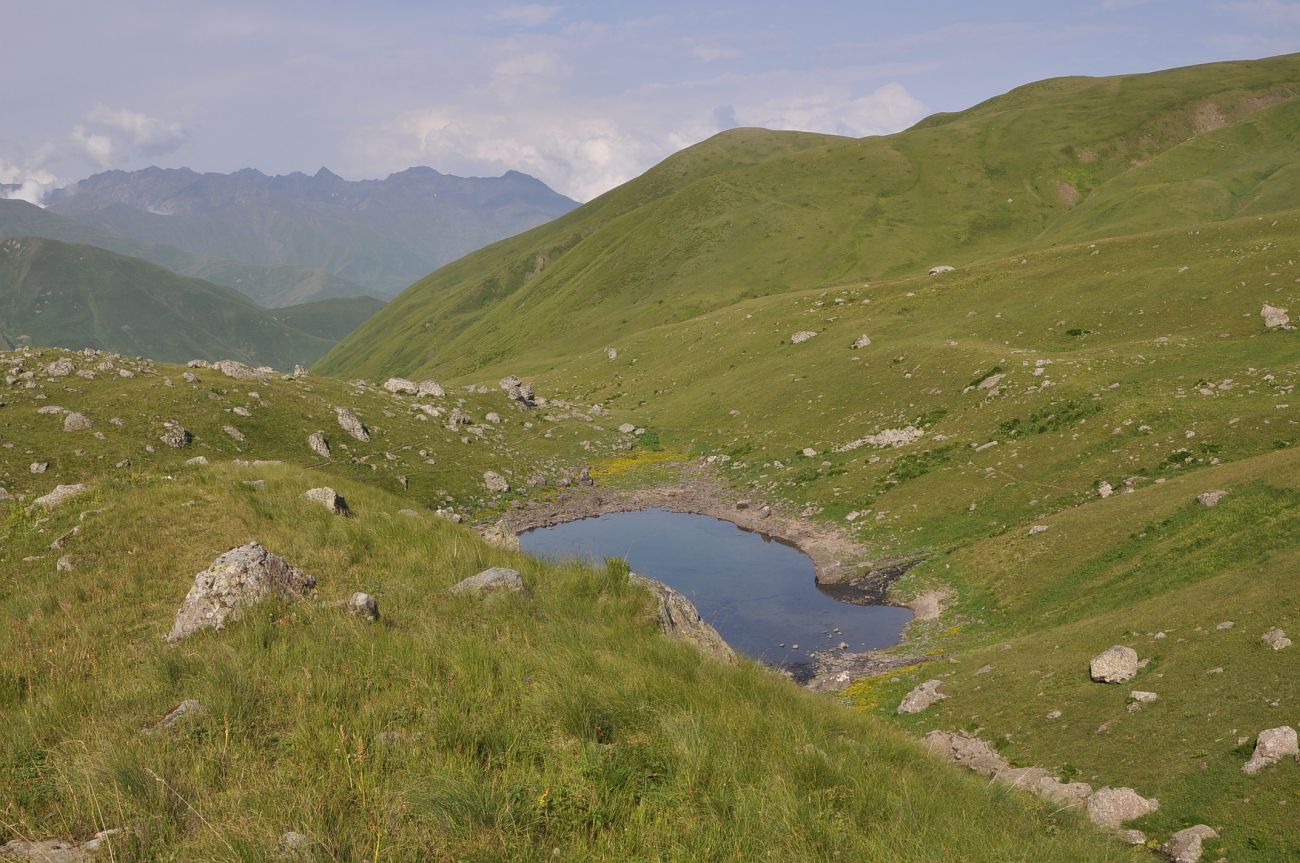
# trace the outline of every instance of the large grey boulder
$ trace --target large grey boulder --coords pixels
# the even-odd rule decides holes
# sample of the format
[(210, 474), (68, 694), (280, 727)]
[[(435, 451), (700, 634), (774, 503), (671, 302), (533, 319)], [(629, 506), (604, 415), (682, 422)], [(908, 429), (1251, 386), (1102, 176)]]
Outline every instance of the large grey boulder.
[(1113, 684), (1127, 682), (1136, 676), (1138, 669), (1138, 657), (1136, 651), (1124, 645), (1115, 645), (1092, 658), (1090, 665), (1090, 675), (1093, 681)]
[(487, 471), (483, 474), (484, 484), (485, 488), (490, 492), (499, 493), (508, 492), (510, 488), (508, 481), (499, 473), (492, 471)]
[(164, 423), (165, 431), (160, 437), (160, 441), (166, 445), (173, 448), (182, 448), (188, 446), (193, 439), (191, 433), (180, 424), (176, 422), (171, 421)]
[(527, 589), (519, 573), (513, 569), (493, 567), (463, 580), (449, 589), (454, 594), (481, 597), (494, 593), (507, 592), (518, 592), (527, 593)]
[(1217, 831), (1204, 824), (1197, 825), (1177, 831), (1165, 844), (1161, 846), (1160, 851), (1174, 863), (1199, 863), (1203, 853), (1203, 840), (1219, 837)]
[(1275, 307), (1267, 303), (1263, 303), (1260, 314), (1267, 329), (1292, 329), (1287, 309)]
[(418, 391), (418, 385), (414, 382), (406, 379), (396, 378), (389, 378), (382, 386), (384, 390), (394, 394), (402, 394), (415, 395)]
[(948, 698), (947, 694), (940, 692), (941, 681), (936, 679), (926, 681), (918, 685), (905, 696), (897, 709), (898, 714), (914, 714), (924, 711), (939, 701)]
[(322, 432), (317, 431), (309, 436), (307, 442), (311, 451), (322, 458), (327, 459), (331, 459), (331, 450), (328, 442)]
[(632, 573), (628, 581), (647, 587), (657, 600), (656, 620), (662, 632), (672, 638), (691, 643), (706, 654), (733, 664), (738, 660), (734, 652), (713, 627), (703, 620), (693, 603), (678, 591), (659, 581)]
[(304, 497), (320, 505), (332, 514), (344, 516), (352, 515), (350, 509), (345, 499), (330, 487), (321, 487), (311, 489), (304, 493)]
[(445, 397), (445, 391), (443, 387), (439, 382), (432, 380), (424, 380), (417, 383), (417, 395), (424, 397), (431, 397), (440, 398)]
[(65, 377), (71, 374), (75, 371), (75, 366), (72, 360), (66, 357), (64, 357), (47, 364), (44, 368), (45, 374), (49, 377), (54, 378)]
[(363, 592), (354, 592), (347, 601), (346, 607), (353, 614), (369, 622), (376, 622), (380, 616), (379, 607), (376, 599), (370, 594)]
[(167, 640), (173, 643), (204, 629), (222, 629), (227, 621), (238, 620), (244, 609), (269, 598), (296, 600), (311, 594), (316, 584), (315, 579), (264, 548), (260, 543), (254, 541), (231, 550), (217, 557), (207, 569), (197, 574), (190, 590), (179, 610)]
[(335, 409), (340, 427), (358, 441), (369, 443), (371, 439), (370, 432), (357, 416), (349, 409), (345, 407), (336, 407)]
[(1144, 798), (1131, 788), (1124, 787), (1116, 788), (1104, 787), (1093, 793), (1087, 800), (1087, 812), (1091, 821), (1099, 827), (1118, 830), (1125, 823), (1145, 816), (1160, 808), (1157, 800)]
[(240, 380), (250, 380), (265, 381), (266, 377), (264, 373), (243, 363), (227, 359), (223, 359), (211, 365), (212, 368), (233, 379)]
[(925, 735), (923, 742), (929, 750), (940, 757), (987, 776), (994, 776), (1009, 769), (1011, 765), (986, 742), (976, 737), (962, 733), (953, 733), (936, 730)]
[(535, 392), (534, 385), (530, 383), (524, 383), (518, 376), (510, 375), (499, 381), (500, 386), (512, 400), (518, 401), (526, 405), (530, 405), (534, 402)]
[(1295, 757), (1300, 761), (1300, 747), (1296, 729), (1288, 725), (1262, 731), (1258, 736), (1255, 748), (1251, 758), (1242, 768), (1242, 772), (1248, 775), (1256, 775), (1266, 767), (1277, 763), (1286, 757)]
[(59, 484), (53, 491), (36, 499), (32, 504), (48, 510), (54, 509), (70, 498), (89, 491), (92, 487), (87, 484)]
[(1277, 628), (1272, 628), (1264, 633), (1260, 639), (1276, 651), (1279, 651), (1291, 646), (1292, 642), (1284, 630)]
[(92, 421), (83, 414), (76, 412), (70, 412), (64, 416), (64, 421), (63, 425), (64, 431), (72, 432), (89, 430), (93, 425)]

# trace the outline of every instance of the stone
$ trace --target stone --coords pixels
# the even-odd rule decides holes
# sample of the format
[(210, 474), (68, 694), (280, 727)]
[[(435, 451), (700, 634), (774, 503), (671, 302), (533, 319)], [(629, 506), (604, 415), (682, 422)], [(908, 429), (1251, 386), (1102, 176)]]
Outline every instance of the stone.
[(1111, 684), (1127, 682), (1136, 676), (1138, 669), (1138, 655), (1133, 649), (1122, 645), (1114, 645), (1091, 659), (1090, 666), (1090, 675), (1092, 680)]
[(209, 464), (209, 460), (204, 456), (197, 456), (187, 460), (183, 463), (188, 466), (206, 466)]
[(670, 638), (690, 643), (705, 654), (728, 663), (737, 663), (737, 657), (732, 649), (712, 626), (703, 620), (694, 604), (684, 595), (660, 581), (630, 572), (629, 582), (646, 587), (656, 599), (656, 621), (661, 631)]
[(245, 608), (270, 598), (292, 601), (309, 595), (315, 590), (316, 580), (254, 541), (235, 548), (217, 557), (208, 568), (198, 573), (190, 590), (178, 611), (167, 640), (173, 643), (205, 629), (222, 629), (227, 621), (238, 620)]
[(1279, 651), (1291, 646), (1292, 642), (1284, 631), (1279, 628), (1272, 628), (1264, 633), (1260, 639), (1267, 644), (1275, 651)]
[(304, 497), (319, 504), (332, 514), (344, 516), (350, 516), (351, 512), (345, 499), (330, 487), (321, 487), (311, 489), (304, 493)]
[(357, 416), (349, 409), (345, 407), (336, 407), (335, 409), (340, 427), (358, 441), (369, 443), (371, 439), (370, 432)]
[(33, 863), (89, 863), (111, 838), (125, 833), (119, 829), (100, 831), (91, 839), (83, 843), (59, 839), (30, 841), (24, 840), (12, 840), (0, 846), (0, 859), (24, 861), (33, 861)]
[(1136, 703), (1146, 704), (1155, 702), (1158, 698), (1158, 694), (1154, 692), (1135, 690), (1130, 692), (1129, 699)]
[(789, 341), (793, 344), (799, 344), (807, 341), (817, 336), (817, 333), (812, 331), (800, 331), (792, 334)]
[(1113, 493), (1113, 486), (1107, 482), (1102, 482), (1098, 485), (1097, 490), (1098, 496), (1104, 499), (1110, 497)]
[(254, 369), (243, 363), (227, 359), (223, 359), (211, 365), (212, 368), (233, 379), (242, 380), (265, 380), (265, 375), (259, 370)]
[(1049, 776), (1040, 779), (1029, 788), (1032, 792), (1060, 807), (1067, 808), (1085, 806), (1093, 791), (1092, 786), (1085, 782), (1061, 782), (1057, 777)]
[(182, 374), (182, 377), (185, 382), (192, 384), (197, 384), (199, 380), (198, 376), (193, 373), (187, 371)]
[(926, 681), (918, 685), (905, 696), (897, 709), (898, 714), (914, 714), (924, 711), (939, 701), (950, 697), (938, 690), (942, 682), (935, 679)]
[(1260, 314), (1267, 329), (1292, 329), (1287, 309), (1275, 307), (1265, 302), (1261, 309)]
[(1202, 506), (1209, 507), (1215, 507), (1219, 503), (1221, 499), (1227, 495), (1227, 492), (1222, 490), (1216, 490), (1203, 493), (1197, 496), (1197, 500)]
[(311, 838), (303, 833), (295, 831), (288, 831), (281, 836), (279, 842), (282, 847), (292, 850), (300, 850), (309, 847), (312, 843)]
[(1011, 767), (1004, 758), (986, 742), (972, 735), (934, 730), (924, 736), (923, 743), (933, 753), (947, 760), (986, 776), (994, 776)]
[(329, 444), (322, 432), (318, 431), (308, 437), (307, 443), (311, 451), (322, 458), (327, 459), (331, 459), (331, 449)]
[(432, 380), (426, 380), (417, 383), (417, 393), (419, 396), (440, 398), (445, 397), (445, 391), (443, 387), (439, 382)]
[(1087, 813), (1093, 823), (1103, 828), (1118, 829), (1126, 822), (1146, 816), (1160, 808), (1157, 800), (1144, 798), (1131, 788), (1124, 787), (1116, 788), (1104, 787), (1092, 793), (1087, 802)]
[(291, 376), (294, 378), (300, 378), (306, 376), (308, 373), (307, 369), (301, 364), (295, 364), (294, 369)]
[(862, 334), (851, 345), (852, 349), (861, 349), (870, 346), (872, 342), (868, 335)]
[(32, 504), (48, 510), (53, 510), (70, 498), (89, 491), (92, 487), (87, 484), (59, 484), (53, 491), (36, 499)]
[(44, 367), (44, 371), (47, 376), (54, 378), (65, 377), (71, 374), (75, 371), (75, 366), (72, 360), (66, 357), (63, 357), (48, 364)]
[(418, 385), (414, 382), (409, 380), (398, 378), (390, 378), (383, 383), (382, 388), (387, 391), (394, 394), (405, 394), (414, 395), (419, 392)]
[(510, 486), (506, 479), (501, 475), (493, 471), (487, 471), (483, 473), (484, 486), (489, 492), (500, 493), (509, 492)]
[(223, 427), (224, 434), (225, 433), (233, 439), (239, 442), (245, 442), (247, 437), (237, 428), (231, 425), (227, 425)]
[(1048, 525), (1037, 524), (1032, 526), (1029, 531), (1029, 535), (1036, 535), (1045, 532), (1049, 529)]
[(930, 268), (927, 275), (933, 276), (954, 271), (954, 267), (947, 265), (937, 265)]
[(1180, 830), (1173, 834), (1167, 842), (1160, 847), (1160, 851), (1174, 863), (1199, 863), (1203, 852), (1203, 840), (1219, 837), (1217, 831), (1204, 824), (1199, 824), (1194, 826)]
[(997, 386), (1005, 377), (1005, 373), (996, 373), (985, 378), (978, 383), (977, 388), (982, 389), (991, 389)]
[(183, 701), (154, 725), (145, 728), (144, 733), (153, 734), (174, 725), (186, 716), (193, 715), (203, 712), (207, 709), (198, 700), (191, 698)]
[(49, 462), (35, 462), (30, 464), (29, 469), (31, 474), (43, 474), (49, 469)]
[(1023, 767), (1019, 768), (1011, 767), (998, 772), (993, 777), (994, 781), (1003, 785), (1022, 788), (1028, 790), (1032, 788), (1043, 779), (1053, 778), (1047, 770), (1037, 767)]
[(164, 423), (165, 431), (159, 438), (161, 442), (170, 447), (175, 448), (182, 448), (188, 446), (191, 442), (193, 438), (189, 431), (178, 423), (172, 422)]
[(635, 430), (636, 426), (631, 423), (623, 423), (618, 427), (618, 431), (623, 434), (632, 434)]
[(498, 592), (520, 592), (526, 595), (528, 591), (519, 573), (513, 569), (493, 567), (463, 580), (450, 588), (451, 593), (479, 597)]
[(369, 622), (376, 622), (380, 616), (378, 604), (373, 596), (364, 592), (354, 592), (347, 602), (347, 607), (350, 612)]
[(518, 376), (510, 375), (500, 380), (499, 384), (509, 397), (526, 405), (530, 405), (534, 402), (535, 394), (534, 384), (528, 383), (523, 383)]
[(76, 412), (70, 412), (64, 416), (63, 430), (67, 432), (72, 432), (88, 430), (93, 426), (92, 421), (83, 414)]
[(1295, 757), (1300, 761), (1300, 745), (1295, 727), (1281, 726), (1262, 731), (1258, 736), (1253, 754), (1247, 763), (1242, 768), (1242, 772), (1248, 775), (1256, 775), (1266, 767), (1277, 763), (1286, 757)]

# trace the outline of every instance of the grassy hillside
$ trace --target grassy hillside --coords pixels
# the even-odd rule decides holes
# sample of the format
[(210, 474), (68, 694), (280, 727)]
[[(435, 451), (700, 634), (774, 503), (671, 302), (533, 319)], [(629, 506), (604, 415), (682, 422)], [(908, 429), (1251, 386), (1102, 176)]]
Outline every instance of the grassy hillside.
[(1296, 199), (1296, 93), (1300, 92), (1300, 54), (1260, 61), (1216, 64), (1138, 76), (1057, 79), (1021, 88), (961, 113), (934, 117), (898, 135), (860, 139), (748, 130), (730, 131), (675, 155), (643, 176), (554, 222), (465, 258), (419, 282), (321, 362), (327, 373), (469, 373), (502, 357), (539, 362), (575, 349), (604, 347), (607, 340), (758, 297), (788, 291), (922, 273), (935, 264), (964, 264), (1086, 239), (1289, 209)]
[(228, 358), (286, 369), (318, 358), (340, 337), (369, 317), (380, 303), (370, 298), (316, 303), (270, 312), (236, 291), (196, 279), (184, 278), (153, 264), (88, 246), (30, 237), (0, 238), (0, 329), (10, 342), (73, 348), (91, 347), (170, 361)]
[(333, 298), (357, 297), (366, 293), (358, 284), (321, 270), (283, 265), (263, 267), (188, 252), (153, 240), (136, 240), (79, 222), (20, 200), (0, 200), (0, 234), (15, 236), (33, 236), (98, 247), (118, 254), (144, 259), (184, 276), (198, 278), (237, 290), (264, 306), (279, 307)]
[[(46, 515), (21, 500), (0, 505), (0, 704), (9, 730), (0, 740), (0, 839), (57, 835), (81, 840), (102, 829), (129, 828), (112, 846), (112, 860), (285, 860), (277, 838), (291, 830), (311, 837), (299, 860), (620, 860), (851, 859), (1011, 861), (1124, 861), (1137, 856), (1032, 799), (961, 774), (850, 706), (831, 705), (753, 663), (722, 665), (656, 633), (650, 596), (628, 584), (625, 569), (545, 565), (493, 546), (432, 513), (432, 504), (488, 508), (476, 474), (483, 465), (558, 472), (613, 453), (613, 434), (579, 418), (543, 420), (496, 392), (432, 400), (481, 418), (491, 409), (504, 415), (482, 438), (421, 419), (412, 399), (319, 378), (234, 381), (208, 369), (186, 384), (182, 368), (114, 361), (136, 377), (48, 378), (40, 369), (64, 353), (0, 354), (0, 366), (13, 376), (0, 413), (0, 481), (27, 500), (60, 482), (89, 481), (94, 489)], [(297, 606), (266, 605), (225, 630), (169, 646), (161, 640), (194, 575), (223, 550), (255, 538), (318, 577), (320, 601)], [(532, 595), (484, 602), (447, 595), (444, 588), (490, 564), (518, 567)], [(379, 597), (382, 620), (369, 626), (328, 604), (361, 588)], [(334, 405), (349, 405), (373, 428), (372, 444), (344, 440), (332, 423)], [(335, 517), (300, 495), (326, 482), (347, 496), (355, 517)], [(180, 419), (195, 435), (189, 448), (148, 450), (166, 416)], [(36, 412), (53, 404), (86, 414), (106, 435), (63, 431), (59, 417)], [(205, 708), (154, 735), (141, 732), (187, 697)], [(323, 427), (336, 449), (328, 462), (307, 451), (305, 434)], [(226, 458), (281, 458), (284, 463), (239, 467)], [(233, 422), (246, 437), (240, 444), (219, 429)], [(48, 473), (30, 474), (27, 461), (48, 459)], [(77, 365), (92, 369), (103, 359), (76, 357)], [(208, 466), (181, 463), (205, 453)]]

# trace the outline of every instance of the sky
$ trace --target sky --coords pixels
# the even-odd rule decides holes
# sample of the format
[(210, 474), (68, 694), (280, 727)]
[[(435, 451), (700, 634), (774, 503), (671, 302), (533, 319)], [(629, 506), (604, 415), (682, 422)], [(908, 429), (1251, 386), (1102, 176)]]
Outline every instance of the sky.
[(757, 126), (859, 136), (897, 132), (933, 112), (960, 110), (1024, 83), (1056, 76), (1134, 73), (1219, 60), (1256, 58), (1300, 50), (1300, 0), (1129, 0), (934, 2), (620, 2), (479, 2), (152, 0), (5, 0), (0, 58), (0, 183), (20, 186), (7, 194), (38, 202), (47, 191), (109, 168), (176, 167), (225, 172), (251, 167), (270, 173), (314, 172), (322, 166), (350, 179), (375, 178), (418, 164), (463, 176), (495, 176), (512, 169), (535, 175), (559, 191), (583, 202), (633, 177), (672, 153), (733, 126)]

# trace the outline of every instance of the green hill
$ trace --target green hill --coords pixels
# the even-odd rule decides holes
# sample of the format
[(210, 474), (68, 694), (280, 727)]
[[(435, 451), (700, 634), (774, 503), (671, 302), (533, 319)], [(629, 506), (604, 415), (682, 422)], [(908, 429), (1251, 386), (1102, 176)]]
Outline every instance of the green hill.
[(310, 362), (322, 355), (338, 338), (370, 316), (380, 304), (371, 298), (322, 302), (268, 312), (235, 290), (178, 275), (153, 264), (88, 246), (30, 237), (0, 237), (0, 330), (9, 342), (75, 348), (89, 347), (174, 362), (197, 358), (211, 360), (226, 358), (287, 369)]

